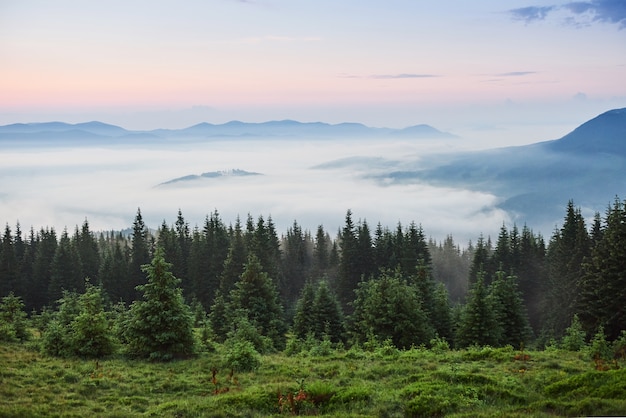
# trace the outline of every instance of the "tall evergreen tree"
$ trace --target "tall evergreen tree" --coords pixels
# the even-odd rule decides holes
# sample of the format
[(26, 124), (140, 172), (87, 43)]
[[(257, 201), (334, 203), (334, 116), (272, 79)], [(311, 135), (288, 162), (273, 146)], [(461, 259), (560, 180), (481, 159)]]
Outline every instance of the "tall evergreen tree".
[(361, 269), (359, 265), (359, 249), (358, 245), (356, 227), (352, 219), (352, 212), (348, 209), (345, 219), (345, 224), (340, 235), (340, 258), (338, 282), (338, 294), (341, 302), (345, 309), (349, 308), (349, 304), (354, 298), (354, 291), (361, 280)]
[(6, 224), (0, 247), (0, 296), (6, 296), (10, 293), (15, 291), (17, 287), (19, 268), (14, 245), (14, 239), (10, 228), (8, 224)]
[(167, 361), (172, 359), (190, 357), (194, 352), (193, 317), (190, 307), (184, 302), (179, 280), (171, 272), (171, 264), (165, 260), (163, 249), (158, 247), (151, 263), (142, 267), (147, 276), (148, 282), (136, 288), (144, 294), (142, 300), (137, 300), (131, 305), (128, 319), (124, 328), (124, 335), (128, 343), (128, 352), (130, 356), (150, 359), (156, 361)]
[(345, 337), (345, 324), (343, 312), (340, 304), (335, 294), (329, 285), (327, 280), (324, 279), (318, 282), (313, 302), (312, 311), (312, 316), (314, 321), (313, 328), (314, 335), (320, 340), (326, 337), (332, 342), (341, 342)]
[(517, 284), (517, 277), (512, 275), (506, 275), (503, 270), (496, 271), (496, 276), (489, 289), (490, 295), (493, 301), (496, 318), (501, 330), (499, 338), (499, 345), (510, 345), (514, 347), (522, 347), (528, 342), (531, 335), (531, 331), (526, 310), (520, 293)]
[(47, 305), (51, 305), (59, 298), (49, 298), (48, 293), (51, 275), (52, 262), (54, 258), (58, 245), (57, 236), (54, 228), (46, 229), (42, 228), (39, 232), (36, 239), (36, 243), (30, 245), (35, 247), (35, 255), (34, 259), (32, 281), (30, 284), (30, 291), (28, 297), (30, 301), (29, 305), (36, 310), (40, 310)]
[(308, 280), (301, 291), (300, 296), (296, 304), (294, 318), (293, 317), (292, 333), (298, 338), (303, 339), (307, 338), (307, 334), (315, 334), (316, 319), (313, 314), (315, 298), (315, 288), (312, 281)]
[(50, 267), (50, 281), (48, 289), (48, 294), (49, 300), (57, 300), (61, 298), (64, 290), (73, 292), (82, 293), (84, 290), (84, 278), (82, 274), (82, 267), (79, 254), (75, 246), (73, 246), (66, 230), (64, 230), (61, 236), (60, 240)]
[(433, 329), (423, 309), (420, 295), (416, 287), (411, 285), (400, 275), (400, 270), (393, 272), (383, 272), (379, 278), (361, 282), (356, 291), (357, 296), (354, 302), (354, 312), (351, 316), (351, 333), (357, 341), (365, 341), (373, 336), (382, 341), (390, 338), (395, 346), (401, 348), (408, 348), (414, 345), (427, 344), (434, 335)]
[(220, 280), (220, 289), (223, 295), (228, 295), (233, 288), (243, 272), (248, 253), (244, 239), (239, 218), (237, 218), (234, 229), (231, 228), (230, 235), (230, 246), (228, 250), (228, 254), (224, 262), (224, 266)]
[(144, 222), (139, 207), (133, 223), (131, 242), (131, 255), (129, 269), (129, 275), (128, 280), (125, 284), (124, 289), (124, 301), (129, 302), (136, 300), (139, 296), (136, 287), (146, 279), (142, 270), (142, 266), (150, 262), (150, 249), (149, 232)]
[(73, 239), (73, 244), (77, 249), (81, 262), (82, 276), (92, 279), (92, 282), (97, 282), (98, 278), (100, 259), (100, 255), (97, 240), (91, 232), (86, 218), (79, 231), (77, 227)]
[(578, 296), (578, 291), (582, 275), (582, 265), (586, 257), (591, 254), (590, 239), (580, 209), (575, 207), (573, 201), (569, 200), (567, 207), (565, 219), (562, 228), (554, 232), (547, 251), (547, 279), (544, 303), (546, 321), (544, 325), (545, 334), (560, 338), (568, 326), (574, 314)]
[(235, 285), (230, 295), (230, 311), (244, 311), (249, 321), (258, 329), (261, 334), (271, 339), (275, 349), (284, 349), (286, 325), (283, 316), (283, 308), (280, 303), (277, 289), (272, 279), (264, 272), (258, 259), (255, 255), (249, 255), (240, 279)]
[(500, 340), (501, 332), (501, 328), (497, 321), (496, 313), (493, 300), (489, 295), (488, 289), (484, 281), (485, 272), (479, 271), (475, 279), (470, 288), (468, 297), (462, 313), (456, 336), (456, 344), (462, 347), (473, 345), (487, 345), (496, 346)]
[(626, 329), (626, 203), (621, 202), (617, 197), (612, 206), (608, 208), (605, 219), (605, 225), (598, 241), (592, 252), (592, 255), (584, 266), (584, 274), (579, 287), (580, 293), (577, 306), (577, 312), (584, 327), (588, 334), (594, 333), (602, 327), (608, 340), (616, 340), (622, 331)]

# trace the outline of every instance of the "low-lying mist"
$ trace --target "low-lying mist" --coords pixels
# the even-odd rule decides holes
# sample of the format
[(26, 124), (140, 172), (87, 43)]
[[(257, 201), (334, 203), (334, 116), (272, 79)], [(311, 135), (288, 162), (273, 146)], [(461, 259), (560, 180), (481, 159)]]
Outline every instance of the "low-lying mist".
[[(313, 231), (321, 224), (332, 235), (343, 226), (347, 209), (351, 209), (355, 220), (366, 219), (372, 230), (378, 222), (393, 229), (399, 222), (406, 226), (412, 221), (422, 225), (427, 236), (440, 240), (451, 233), (461, 245), (476, 239), (479, 234), (494, 235), (508, 218), (507, 213), (497, 208), (498, 198), (489, 194), (417, 183), (392, 185), (371, 176), (406, 163), (427, 165), (431, 154), (459, 148), (455, 141), (368, 140), (236, 139), (231, 138), (153, 145), (136, 142), (131, 145), (104, 147), (22, 148), (0, 149), (0, 159), (4, 162), (0, 168), (0, 220), (13, 227), (18, 220), (23, 231), (44, 226), (72, 229), (87, 218), (93, 231), (129, 228), (139, 207), (148, 227), (156, 228), (164, 221), (172, 225), (179, 209), (191, 226), (201, 226), (207, 214), (217, 209), (225, 223), (234, 223), (238, 215), (244, 221), (247, 215), (271, 217), (280, 235), (296, 221), (304, 228)], [(227, 176), (189, 180), (166, 185), (161, 183), (188, 175), (236, 169), (263, 174), (259, 176)], [(341, 160), (353, 162), (349, 164), (327, 164)]]

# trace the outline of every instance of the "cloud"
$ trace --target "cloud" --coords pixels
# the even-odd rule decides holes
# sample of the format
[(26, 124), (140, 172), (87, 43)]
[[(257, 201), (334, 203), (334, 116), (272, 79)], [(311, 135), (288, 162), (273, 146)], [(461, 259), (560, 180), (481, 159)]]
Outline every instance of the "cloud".
[(537, 74), (536, 73), (535, 71), (516, 71), (512, 72), (508, 72), (504, 73), (496, 74), (496, 76), (503, 77), (513, 77), (524, 76), (533, 74)]
[(418, 74), (406, 73), (402, 73), (400, 74), (386, 74), (372, 75), (368, 78), (379, 79), (402, 79), (423, 78), (427, 78), (438, 77), (437, 75), (429, 74)]
[(509, 12), (515, 20), (521, 20), (526, 22), (527, 24), (536, 21), (545, 19), (549, 13), (555, 9), (555, 6), (529, 6), (527, 7), (519, 8), (510, 10)]
[(514, 20), (520, 20), (528, 24), (538, 21), (546, 20), (548, 16), (558, 12), (565, 12), (564, 22), (569, 25), (577, 27), (581, 27), (588, 26), (595, 22), (613, 24), (617, 24), (620, 30), (626, 28), (626, 2), (623, 0), (592, 0), (590, 1), (578, 1), (566, 3), (562, 5), (540, 6), (531, 6), (513, 9), (508, 11), (511, 16)]
[(595, 0), (587, 2), (570, 2), (563, 7), (583, 20), (589, 19), (594, 22), (598, 22), (616, 24), (622, 29), (626, 28), (626, 2), (623, 0)]

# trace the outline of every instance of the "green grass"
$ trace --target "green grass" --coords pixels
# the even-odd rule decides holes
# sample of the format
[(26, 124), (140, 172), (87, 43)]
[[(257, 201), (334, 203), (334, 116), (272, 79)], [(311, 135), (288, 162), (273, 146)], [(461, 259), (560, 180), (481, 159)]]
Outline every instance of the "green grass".
[[(204, 353), (194, 359), (167, 363), (151, 363), (115, 358), (100, 361), (46, 357), (20, 343), (0, 345), (0, 417), (67, 416), (125, 417), (142, 416), (165, 417), (255, 417), (280, 415), (279, 395), (282, 395), (282, 415), (291, 415), (293, 410), (302, 415), (357, 417), (413, 417), (430, 416), (491, 417), (626, 415), (626, 369), (595, 371), (594, 363), (579, 353), (553, 350), (528, 352), (530, 359), (515, 360), (516, 352), (509, 348), (482, 348), (436, 353), (421, 349), (402, 351), (381, 350), (368, 352), (358, 350), (334, 351), (326, 356), (297, 355), (289, 357), (282, 354), (263, 355), (259, 368), (252, 372), (230, 374), (226, 367), (223, 347), (216, 345), (216, 352)], [(301, 388), (306, 398), (296, 400)], [(217, 369), (215, 382), (211, 371)]]

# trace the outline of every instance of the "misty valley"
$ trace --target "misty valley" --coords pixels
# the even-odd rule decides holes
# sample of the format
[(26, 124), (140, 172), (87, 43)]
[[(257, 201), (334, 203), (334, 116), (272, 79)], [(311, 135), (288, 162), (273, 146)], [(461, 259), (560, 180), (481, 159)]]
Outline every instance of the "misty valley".
[(6, 366), (0, 373), (0, 416), (53, 415), (67, 407), (76, 415), (127, 416), (259, 416), (292, 415), (355, 416), (541, 416), (622, 415), (626, 410), (626, 244), (626, 109), (615, 109), (590, 120), (560, 139), (507, 148), (473, 149), (459, 137), (422, 124), (398, 131), (361, 125), (294, 122), (202, 124), (182, 130), (131, 131), (97, 122), (81, 124), (14, 124), (0, 127), (0, 220), (5, 222), (0, 245), (0, 359)]

